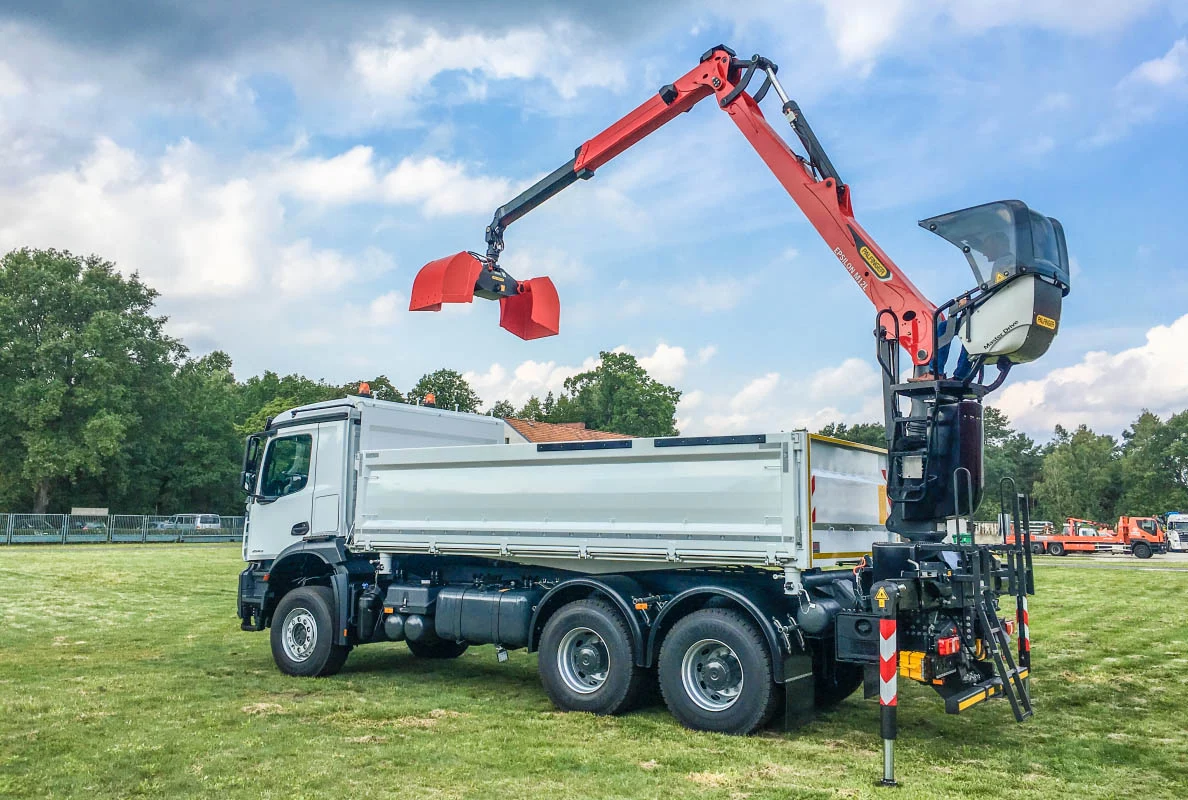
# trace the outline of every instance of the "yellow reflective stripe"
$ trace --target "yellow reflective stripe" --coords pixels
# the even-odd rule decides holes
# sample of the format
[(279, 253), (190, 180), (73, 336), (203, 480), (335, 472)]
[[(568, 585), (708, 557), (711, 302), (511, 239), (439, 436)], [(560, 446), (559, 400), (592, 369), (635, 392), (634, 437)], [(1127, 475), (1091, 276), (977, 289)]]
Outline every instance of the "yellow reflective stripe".
[(818, 553), (814, 554), (814, 558), (819, 559), (823, 559), (856, 558), (871, 555), (871, 550), (866, 551)]
[(958, 710), (962, 711), (977, 703), (987, 699), (987, 690), (982, 690), (958, 703)]
[(887, 454), (887, 449), (864, 444), (840, 439), (820, 434), (811, 433), (809, 436), (810, 441), (816, 441), (827, 442), (836, 445), (856, 449), (860, 449), (881, 454)]

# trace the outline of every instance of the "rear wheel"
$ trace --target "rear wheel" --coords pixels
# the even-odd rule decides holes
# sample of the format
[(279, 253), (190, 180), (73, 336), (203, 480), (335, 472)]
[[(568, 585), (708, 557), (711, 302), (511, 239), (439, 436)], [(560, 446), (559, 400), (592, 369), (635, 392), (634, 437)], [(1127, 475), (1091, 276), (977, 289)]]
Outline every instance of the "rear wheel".
[(1065, 550), (1064, 545), (1060, 542), (1051, 542), (1048, 546), (1048, 555), (1061, 556), (1065, 555)]
[(569, 603), (554, 614), (543, 628), (540, 642), (539, 669), (544, 689), (554, 704), (562, 710), (584, 711), (602, 715), (612, 715), (628, 711), (637, 703), (649, 672), (635, 664), (631, 636), (626, 624), (617, 610), (603, 600), (587, 599)]
[(1145, 542), (1136, 542), (1132, 548), (1133, 555), (1137, 558), (1142, 559), (1147, 559), (1151, 557), (1153, 552), (1151, 546)]
[(1044, 551), (1043, 545), (1038, 542), (1033, 542), (1030, 549), (1033, 554), (1042, 554)]
[(761, 634), (749, 617), (733, 609), (711, 608), (694, 612), (677, 622), (664, 640), (659, 659), (660, 686), (667, 706), (676, 718), (689, 728), (733, 734), (748, 734), (763, 726), (774, 713), (780, 693), (774, 679), (771, 654)]
[(457, 658), (463, 654), (468, 648), (468, 644), (438, 639), (430, 642), (420, 641), (407, 641), (408, 646), (413, 655), (419, 658), (442, 660)]
[(282, 598), (273, 616), (270, 640), (274, 661), (282, 672), (290, 675), (308, 677), (333, 675), (340, 670), (349, 653), (349, 646), (334, 644), (334, 594), (328, 586), (305, 586), (291, 591)]

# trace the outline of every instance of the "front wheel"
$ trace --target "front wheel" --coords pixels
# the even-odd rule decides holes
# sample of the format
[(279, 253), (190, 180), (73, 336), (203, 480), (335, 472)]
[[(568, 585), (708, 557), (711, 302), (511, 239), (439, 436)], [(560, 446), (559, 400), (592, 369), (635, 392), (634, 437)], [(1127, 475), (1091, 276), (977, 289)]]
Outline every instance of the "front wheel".
[(1062, 543), (1058, 542), (1051, 542), (1048, 546), (1048, 554), (1054, 556), (1063, 556), (1065, 553), (1065, 549)]
[(1150, 545), (1144, 542), (1138, 542), (1133, 545), (1132, 552), (1135, 557), (1141, 559), (1149, 559), (1152, 555), (1152, 549)]
[(291, 591), (282, 598), (275, 611), (270, 636), (272, 655), (279, 669), (288, 675), (308, 677), (333, 675), (340, 670), (349, 653), (349, 646), (334, 644), (334, 594), (328, 586), (305, 586)]
[(1031, 552), (1036, 555), (1043, 554), (1044, 550), (1043, 545), (1037, 542), (1033, 542), (1031, 545)]
[(693, 729), (734, 734), (749, 734), (767, 723), (775, 711), (780, 692), (774, 681), (772, 658), (763, 636), (748, 616), (734, 609), (708, 608), (690, 614), (676, 623), (664, 640), (659, 659), (659, 681), (665, 701), (671, 713), (686, 726)]

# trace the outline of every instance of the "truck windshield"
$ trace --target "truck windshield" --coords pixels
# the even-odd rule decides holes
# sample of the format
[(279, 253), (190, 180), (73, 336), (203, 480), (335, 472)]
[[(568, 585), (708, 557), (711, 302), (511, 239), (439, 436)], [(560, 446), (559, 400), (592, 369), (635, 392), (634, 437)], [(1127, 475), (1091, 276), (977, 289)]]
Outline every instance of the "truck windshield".
[(307, 484), (312, 448), (312, 437), (308, 433), (293, 436), (278, 438), (274, 440), (268, 450), (263, 471), (264, 475), (261, 486), (261, 494), (267, 497), (280, 497), (300, 491)]

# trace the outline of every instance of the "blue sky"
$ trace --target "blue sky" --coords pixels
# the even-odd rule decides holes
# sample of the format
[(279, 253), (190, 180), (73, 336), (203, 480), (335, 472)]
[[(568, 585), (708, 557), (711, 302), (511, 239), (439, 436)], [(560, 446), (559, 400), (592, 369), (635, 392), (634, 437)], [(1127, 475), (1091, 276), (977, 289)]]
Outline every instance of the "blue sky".
[(969, 272), (956, 250), (915, 226), (918, 218), (1012, 196), (1064, 221), (1075, 265), (1061, 334), (1045, 359), (1017, 369), (996, 401), (1018, 424), (1043, 440), (1058, 420), (1117, 433), (1145, 406), (1164, 414), (1188, 407), (1188, 232), (1188, 1), (953, 0), (759, 3), (725, 17), (710, 3), (611, 3), (580, 13), (544, 3), (346, 3), (329, 10), (297, 2), (247, 13), (221, 1), (193, 3), (11, 3), (0, 14), (0, 129), (0, 247), (54, 246), (104, 255), (157, 286), (172, 329), (197, 353), (225, 349), (242, 377), (269, 369), (343, 381), (384, 372), (403, 387), (440, 365), (465, 371), (486, 403), (552, 391), (604, 350), (627, 347), (659, 377), (686, 392), (678, 417), (686, 433), (767, 430), (878, 418), (872, 338), (873, 309), (724, 115), (709, 103), (684, 116), (509, 229), (503, 265), (520, 278), (550, 273), (562, 296), (562, 335), (524, 343), (497, 327), (498, 306), (481, 301), (434, 315), (406, 311), (412, 277), (427, 260), (483, 245), (483, 229), (495, 207), (572, 156), (573, 149), (691, 67), (704, 50), (720, 42), (772, 57), (851, 189), (857, 217), (925, 293), (938, 303), (968, 288)]

